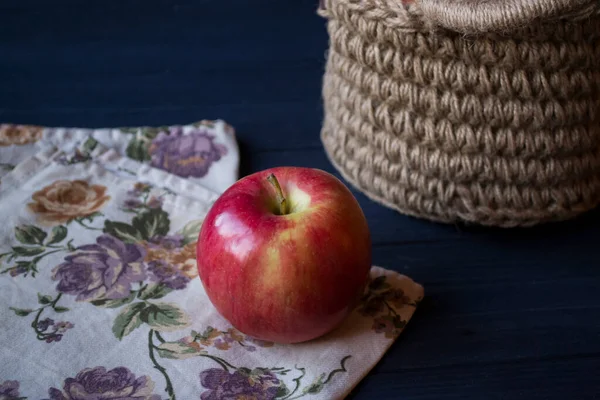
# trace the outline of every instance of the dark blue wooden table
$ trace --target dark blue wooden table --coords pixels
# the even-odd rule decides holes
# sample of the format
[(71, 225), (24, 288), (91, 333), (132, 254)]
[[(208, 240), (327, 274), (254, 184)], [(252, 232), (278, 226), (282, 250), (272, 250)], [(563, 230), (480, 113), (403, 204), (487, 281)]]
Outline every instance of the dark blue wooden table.
[[(317, 0), (257, 0), (249, 1), (167, 0), (157, 1), (4, 0), (0, 2), (0, 122), (89, 127), (179, 124), (206, 118), (225, 119), (236, 127), (242, 151), (242, 174), (284, 164), (317, 167), (333, 172), (318, 138), (322, 117), (320, 89), (328, 40), (323, 20), (316, 15)], [(600, 399), (600, 215), (596, 211), (575, 221), (523, 230), (501, 230), (435, 224), (406, 217), (372, 202), (355, 192), (368, 218), (374, 238), (374, 263), (409, 275), (425, 286), (426, 298), (399, 340), (350, 396), (355, 399)]]

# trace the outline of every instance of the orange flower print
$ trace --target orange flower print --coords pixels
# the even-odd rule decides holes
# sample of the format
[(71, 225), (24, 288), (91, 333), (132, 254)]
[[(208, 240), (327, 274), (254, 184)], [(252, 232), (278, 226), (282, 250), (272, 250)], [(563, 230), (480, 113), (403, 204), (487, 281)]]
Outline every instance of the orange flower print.
[(86, 181), (80, 180), (69, 181), (67, 180), (59, 180), (34, 193), (32, 197), (33, 202), (28, 204), (29, 210), (36, 214), (42, 223), (51, 224), (60, 224), (71, 221), (76, 218), (88, 216), (97, 212), (108, 202), (110, 198), (106, 193), (107, 187), (99, 185), (89, 185)]
[(196, 248), (195, 243), (190, 243), (182, 247), (170, 246), (168, 241), (166, 239), (161, 243), (153, 243), (143, 242), (139, 243), (146, 249), (146, 254), (145, 261), (148, 263), (155, 261), (162, 261), (176, 268), (182, 274), (191, 280), (197, 276), (196, 255)]
[(176, 251), (171, 252), (171, 259), (174, 264), (178, 265), (181, 272), (189, 278), (194, 279), (198, 274), (197, 266), (196, 261), (196, 242), (190, 243)]
[(6, 124), (0, 124), (0, 147), (14, 145), (24, 145), (36, 142), (41, 138), (43, 129), (42, 127), (34, 126)]
[(211, 327), (204, 332), (204, 333), (199, 340), (202, 345), (208, 347), (212, 345), (215, 339), (219, 337), (221, 334), (221, 332)]

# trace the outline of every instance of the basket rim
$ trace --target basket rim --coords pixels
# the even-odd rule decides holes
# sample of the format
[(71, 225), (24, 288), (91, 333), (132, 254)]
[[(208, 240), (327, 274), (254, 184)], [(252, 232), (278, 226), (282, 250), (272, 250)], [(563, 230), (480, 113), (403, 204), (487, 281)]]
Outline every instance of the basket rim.
[(547, 23), (560, 20), (578, 21), (600, 14), (600, 1), (596, 0), (320, 0), (318, 12), (322, 17), (331, 18), (338, 6), (372, 19), (380, 20), (391, 26), (406, 29), (418, 29), (424, 27), (446, 29), (466, 34), (507, 33), (528, 27), (532, 24)]

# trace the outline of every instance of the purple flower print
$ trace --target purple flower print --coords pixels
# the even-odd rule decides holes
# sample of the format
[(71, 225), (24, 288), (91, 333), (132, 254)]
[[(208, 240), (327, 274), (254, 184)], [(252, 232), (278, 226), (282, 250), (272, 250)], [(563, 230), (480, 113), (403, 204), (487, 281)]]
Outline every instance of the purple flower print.
[(241, 369), (231, 373), (221, 369), (215, 368), (211, 368), (201, 372), (200, 377), (201, 385), (208, 390), (201, 394), (201, 400), (234, 400), (244, 398), (258, 400), (271, 400), (275, 398), (277, 394), (280, 381), (270, 372), (265, 370), (255, 371), (249, 371)]
[(148, 198), (151, 187), (143, 183), (138, 182), (134, 186), (133, 190), (128, 191), (127, 193), (129, 197), (124, 200), (123, 205), (124, 209), (132, 211), (142, 211), (139, 209), (160, 209), (163, 204), (163, 200), (162, 196), (151, 196)]
[(227, 350), (231, 347), (230, 344), (234, 342), (233, 341), (230, 337), (224, 336), (226, 337), (216, 339), (213, 344), (218, 349), (223, 350)]
[(159, 237), (155, 237), (151, 239), (150, 247), (160, 248), (159, 247), (163, 248), (167, 250), (177, 249), (178, 248), (183, 247), (184, 236), (177, 234), (171, 235)]
[(16, 267), (10, 268), (9, 273), (11, 277), (15, 277), (17, 276), (25, 273), (29, 270), (25, 267), (21, 265)]
[(148, 271), (150, 275), (150, 280), (152, 281), (161, 283), (170, 288), (176, 290), (185, 288), (190, 279), (186, 276), (182, 274), (181, 270), (176, 266), (169, 263), (164, 260), (156, 260), (148, 263)]
[(143, 266), (143, 261), (146, 254), (145, 249), (136, 244), (127, 244), (109, 234), (104, 234), (96, 239), (97, 244), (86, 245), (79, 247), (77, 253), (66, 257), (64, 262), (53, 269), (52, 279), (58, 281), (57, 290), (63, 293), (77, 296), (76, 301), (91, 301), (101, 299), (119, 299), (127, 297), (130, 293), (132, 283), (143, 280), (146, 276)]
[(151, 186), (147, 184), (141, 182), (137, 182), (136, 184), (135, 182), (134, 189), (128, 192), (127, 191), (128, 195), (135, 197), (139, 197), (143, 194), (147, 192), (151, 189)]
[(73, 328), (75, 326), (71, 322), (65, 321), (60, 321), (55, 323), (54, 319), (46, 318), (37, 322), (38, 339), (42, 339), (47, 342), (45, 343), (60, 342), (62, 338), (64, 333), (68, 330)]
[(162, 198), (152, 196), (148, 201), (147, 206), (149, 208), (154, 209), (161, 208), (163, 204)]
[(227, 152), (227, 148), (223, 145), (214, 143), (214, 137), (199, 129), (184, 135), (181, 127), (172, 127), (169, 133), (164, 132), (160, 132), (150, 145), (148, 150), (151, 157), (151, 166), (162, 169), (185, 178), (190, 177), (195, 177), (200, 178), (207, 174), (212, 163), (221, 159)]
[(0, 384), (0, 400), (16, 400), (21, 399), (19, 392), (19, 387), (20, 385), (18, 381), (12, 380), (7, 380)]
[(45, 343), (60, 342), (63, 336), (62, 334), (55, 334), (55, 333), (48, 335), (45, 340), (47, 342)]
[(79, 149), (75, 149), (73, 154), (64, 154), (57, 158), (57, 163), (64, 165), (70, 165), (85, 162), (90, 160), (91, 156), (87, 152), (83, 152)]
[(54, 325), (54, 320), (53, 320), (49, 318), (45, 318), (45, 319), (38, 322), (37, 325), (38, 330), (42, 331), (46, 331), (50, 326)]
[(103, 367), (97, 367), (93, 368), (85, 369), (77, 374), (74, 378), (67, 378), (64, 382), (62, 391), (56, 388), (49, 389), (50, 400), (77, 400), (82, 399), (105, 400), (160, 400), (160, 396), (152, 393), (154, 389), (154, 383), (148, 376), (142, 376), (138, 378), (128, 369), (124, 367), (119, 367), (108, 371)]
[(137, 199), (126, 199), (124, 203), (124, 207), (127, 209), (136, 209), (142, 207), (143, 205), (141, 201)]

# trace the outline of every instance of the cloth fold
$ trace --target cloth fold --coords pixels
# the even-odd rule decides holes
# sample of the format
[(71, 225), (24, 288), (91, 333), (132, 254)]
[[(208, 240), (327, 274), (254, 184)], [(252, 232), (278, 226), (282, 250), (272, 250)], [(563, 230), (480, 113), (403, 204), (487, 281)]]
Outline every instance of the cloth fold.
[[(257, 340), (236, 330), (214, 310), (197, 275), (194, 246), (204, 217), (224, 185), (218, 178), (204, 179), (212, 173), (230, 183), (232, 166), (215, 163), (203, 178), (186, 177), (170, 168), (173, 164), (144, 159), (140, 161), (127, 157), (129, 146), (117, 135), (96, 131), (84, 134), (65, 129), (44, 132), (48, 140), (42, 139), (3, 176), (0, 191), (0, 297), (0, 319), (4, 322), (0, 334), (0, 397), (56, 400), (81, 398), (192, 399), (344, 399), (379, 360), (403, 331), (423, 296), (423, 288), (408, 277), (373, 265), (370, 283), (358, 307), (336, 330), (314, 341), (292, 345), (281, 345)], [(149, 147), (169, 138), (156, 134)]]

